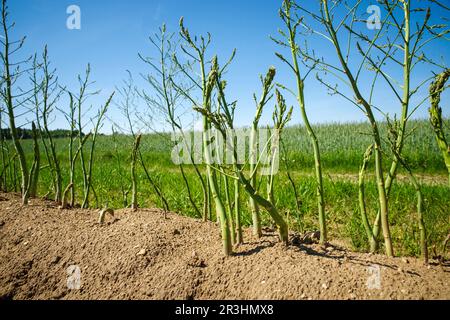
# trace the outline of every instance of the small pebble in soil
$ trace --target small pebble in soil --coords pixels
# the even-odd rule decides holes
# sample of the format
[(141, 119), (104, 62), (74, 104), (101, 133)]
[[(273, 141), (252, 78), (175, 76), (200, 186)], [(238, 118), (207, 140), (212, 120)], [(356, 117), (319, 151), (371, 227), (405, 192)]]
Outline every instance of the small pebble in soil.
[(61, 259), (61, 257), (59, 256), (54, 256), (51, 262), (53, 264), (57, 264)]
[(52, 299), (57, 300), (61, 299), (64, 295), (64, 293), (60, 291), (57, 291), (52, 294)]
[(192, 256), (189, 260), (187, 264), (188, 266), (192, 267), (201, 268), (205, 268), (207, 266), (204, 260), (202, 259), (200, 259), (196, 256)]
[(140, 256), (144, 256), (146, 254), (146, 250), (144, 249), (142, 249), (135, 255)]

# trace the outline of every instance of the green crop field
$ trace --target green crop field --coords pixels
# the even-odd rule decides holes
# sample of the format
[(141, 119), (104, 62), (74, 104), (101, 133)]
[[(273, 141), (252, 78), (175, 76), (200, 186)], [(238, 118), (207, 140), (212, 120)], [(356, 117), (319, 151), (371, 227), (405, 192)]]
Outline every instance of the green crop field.
[[(344, 240), (346, 244), (357, 250), (368, 250), (357, 202), (353, 200), (358, 197), (357, 174), (362, 161), (361, 155), (370, 143), (370, 138), (367, 134), (369, 126), (363, 123), (351, 124), (334, 124), (314, 126), (321, 144), (324, 173), (324, 183), (327, 219), (331, 238)], [(301, 126), (287, 127), (283, 135), (284, 147), (280, 159), (280, 170), (275, 179), (276, 205), (287, 218), (292, 231), (304, 232), (318, 229), (317, 220), (317, 208), (315, 204), (315, 180), (313, 174), (314, 159), (306, 132)], [(428, 236), (431, 246), (442, 243), (449, 230), (450, 218), (449, 214), (450, 202), (447, 177), (444, 163), (435, 144), (433, 133), (428, 120), (410, 121), (409, 129), (414, 129), (405, 146), (404, 152), (423, 184), (423, 193), (425, 201), (425, 222), (428, 227)], [(95, 207), (121, 208), (130, 204), (130, 158), (133, 141), (132, 137), (124, 135), (99, 136), (94, 156), (93, 177), (93, 191), (90, 204)], [(189, 201), (187, 191), (178, 166), (172, 163), (171, 157), (172, 145), (169, 134), (149, 134), (142, 137), (141, 150), (146, 167), (168, 201), (170, 210), (188, 216), (199, 218)], [(392, 188), (390, 212), (392, 231), (396, 251), (403, 255), (420, 255), (419, 234), (416, 218), (416, 201), (414, 188), (404, 176), (405, 172), (399, 171), (399, 179)], [(163, 207), (148, 180), (142, 166), (137, 166), (139, 207)], [(56, 148), (63, 175), (64, 187), (68, 184), (69, 163), (68, 158), (68, 139), (56, 139)], [(53, 198), (51, 174), (46, 163), (45, 154), (42, 155), (39, 195)], [(186, 174), (195, 201), (201, 208), (202, 197), (201, 186), (191, 166), (185, 165)], [(369, 178), (366, 187), (368, 208), (377, 208), (377, 194), (375, 182), (369, 166)], [(251, 226), (251, 215), (248, 208), (248, 197), (244, 194), (240, 197), (243, 225)], [(76, 171), (77, 204), (82, 202), (82, 176), (78, 160)], [(23, 144), (27, 155), (32, 159), (32, 140), (24, 140)], [(297, 200), (287, 175), (287, 167), (299, 195)], [(270, 216), (263, 214), (264, 225), (271, 225)], [(369, 215), (373, 220), (377, 212), (370, 210)], [(18, 176), (15, 185), (18, 192), (20, 181)], [(14, 188), (14, 181), (8, 181), (9, 188)], [(264, 184), (264, 178), (258, 177), (259, 183)], [(220, 188), (223, 195), (224, 187), (221, 182)]]

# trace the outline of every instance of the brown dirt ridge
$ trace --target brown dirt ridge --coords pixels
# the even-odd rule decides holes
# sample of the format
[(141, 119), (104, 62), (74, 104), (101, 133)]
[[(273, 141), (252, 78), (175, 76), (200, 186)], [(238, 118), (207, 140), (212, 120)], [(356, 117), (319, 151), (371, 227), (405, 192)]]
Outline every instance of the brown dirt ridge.
[[(425, 265), (415, 258), (389, 258), (379, 255), (355, 253), (333, 244), (327, 247), (295, 242), (287, 248), (278, 242), (275, 232), (267, 231), (261, 240), (253, 239), (248, 229), (245, 234), (246, 244), (235, 248), (235, 254), (227, 258), (223, 257), (219, 229), (214, 223), (207, 223), (169, 213), (166, 220), (160, 210), (141, 209), (134, 213), (127, 209), (115, 211), (115, 220), (108, 216), (104, 225), (98, 223), (99, 214), (97, 210), (61, 210), (51, 202), (34, 199), (28, 207), (22, 207), (18, 195), (0, 194), (0, 299), (246, 299), (450, 299), (450, 266), (438, 264)], [(78, 266), (81, 273), (81, 289), (68, 289), (69, 266)], [(379, 284), (372, 278), (379, 271)]]

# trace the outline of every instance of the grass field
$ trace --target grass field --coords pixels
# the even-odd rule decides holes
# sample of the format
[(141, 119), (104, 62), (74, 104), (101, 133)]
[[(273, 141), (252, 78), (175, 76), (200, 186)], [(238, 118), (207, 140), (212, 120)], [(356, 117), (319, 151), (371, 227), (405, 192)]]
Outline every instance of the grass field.
[[(361, 161), (361, 157), (372, 138), (365, 133), (369, 130), (367, 123), (319, 125), (315, 128), (321, 144), (324, 176), (325, 197), (330, 238), (343, 240), (346, 244), (357, 250), (367, 250), (365, 235), (358, 209), (358, 196), (357, 175)], [(303, 232), (317, 229), (317, 209), (315, 195), (315, 180), (313, 176), (313, 155), (305, 130), (301, 127), (296, 126), (285, 129), (283, 138), (286, 152), (281, 154), (280, 169), (275, 182), (275, 195), (277, 207), (287, 216), (292, 230)], [(409, 130), (415, 128), (405, 147), (404, 154), (423, 183), (423, 191), (426, 207), (425, 222), (428, 227), (428, 235), (431, 246), (442, 243), (449, 231), (450, 221), (450, 197), (445, 166), (436, 146), (432, 131), (428, 122), (419, 120), (410, 122)], [(93, 173), (93, 184), (95, 191), (90, 202), (91, 206), (119, 208), (124, 207), (123, 192), (130, 187), (130, 155), (133, 139), (129, 136), (117, 135), (114, 140), (112, 136), (100, 136), (97, 143)], [(188, 200), (188, 195), (179, 168), (171, 162), (171, 143), (169, 134), (152, 134), (143, 136), (141, 150), (145, 163), (167, 199), (171, 210), (187, 216), (196, 216), (195, 211)], [(393, 242), (399, 255), (420, 255), (419, 234), (416, 219), (416, 196), (414, 190), (400, 169), (399, 180), (394, 184), (390, 197), (390, 214)], [(138, 199), (140, 207), (161, 207), (159, 200), (147, 180), (143, 168), (138, 166), (139, 195)], [(68, 139), (57, 139), (57, 150), (63, 174), (64, 186), (68, 180)], [(369, 175), (366, 188), (369, 213), (373, 221), (378, 200), (374, 178)], [(185, 166), (193, 195), (200, 209), (202, 201), (201, 187), (192, 167)], [(51, 178), (43, 153), (39, 195), (45, 195), (51, 188)], [(244, 194), (241, 199), (243, 210), (243, 223), (248, 227), (251, 222), (251, 217), (246, 204), (249, 198)], [(76, 187), (79, 202), (81, 197), (82, 179), (78, 160)], [(288, 167), (299, 194), (298, 205), (286, 173)], [(28, 155), (32, 155), (32, 141), (25, 140), (24, 146)], [(263, 213), (264, 224), (270, 225), (269, 216)], [(260, 187), (265, 188), (264, 180)]]

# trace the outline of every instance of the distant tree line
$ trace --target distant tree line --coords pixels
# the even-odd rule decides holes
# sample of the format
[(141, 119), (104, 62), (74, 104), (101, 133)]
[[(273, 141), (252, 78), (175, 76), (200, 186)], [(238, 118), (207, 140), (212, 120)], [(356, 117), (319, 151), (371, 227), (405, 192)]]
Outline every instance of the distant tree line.
[[(70, 130), (62, 129), (57, 129), (55, 130), (50, 130), (49, 132), (51, 137), (54, 138), (69, 138), (72, 134), (72, 138), (74, 138), (78, 136), (78, 131), (76, 130), (72, 132)], [(31, 139), (33, 138), (31, 129), (17, 128), (18, 137), (21, 139)], [(12, 140), (11, 132), (10, 132), (9, 128), (2, 128), (0, 132), (1, 132), (1, 137), (5, 137), (3, 138), (7, 140)], [(86, 135), (83, 133), (81, 133), (81, 137), (82, 136)]]

